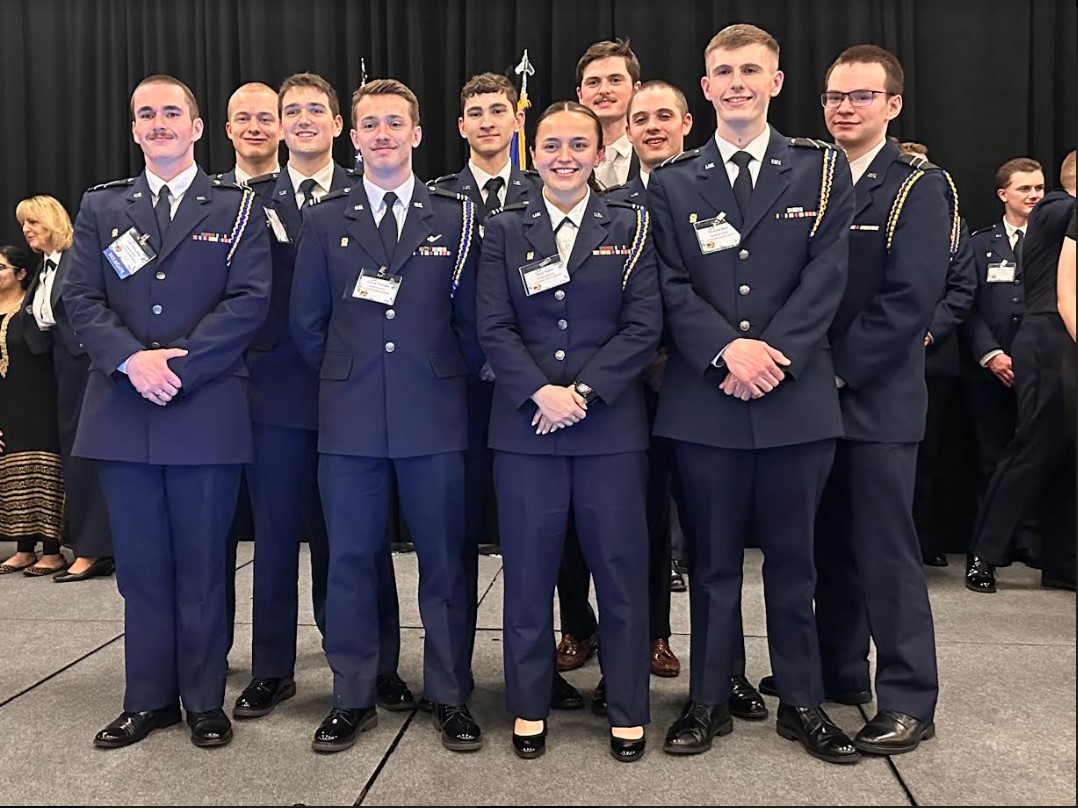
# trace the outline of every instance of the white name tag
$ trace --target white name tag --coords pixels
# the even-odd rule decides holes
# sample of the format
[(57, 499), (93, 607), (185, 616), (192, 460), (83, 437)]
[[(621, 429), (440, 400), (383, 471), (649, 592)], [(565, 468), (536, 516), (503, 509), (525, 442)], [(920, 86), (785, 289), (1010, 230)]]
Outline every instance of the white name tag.
[(989, 264), (987, 272), (987, 283), (1013, 283), (1015, 279), (1015, 275), (1017, 266), (1004, 260), (996, 264)]
[(113, 241), (103, 252), (106, 258), (120, 279), (125, 279), (136, 273), (156, 256), (152, 249), (146, 243), (148, 236), (139, 236), (136, 230), (132, 227)]
[(725, 213), (720, 213), (717, 217), (710, 219), (693, 223), (702, 255), (733, 248), (740, 244), (740, 234), (725, 218)]
[(291, 239), (284, 224), (275, 210), (267, 207), (265, 210), (267, 221), (276, 238), (279, 243), (291, 243)]
[(569, 282), (570, 278), (568, 271), (558, 255), (554, 255), (519, 268), (525, 292), (529, 296), (561, 286)]
[(388, 306), (394, 305), (402, 280), (401, 276), (387, 273), (382, 271), (377, 272), (363, 269), (360, 273), (352, 293), (353, 299), (368, 300)]

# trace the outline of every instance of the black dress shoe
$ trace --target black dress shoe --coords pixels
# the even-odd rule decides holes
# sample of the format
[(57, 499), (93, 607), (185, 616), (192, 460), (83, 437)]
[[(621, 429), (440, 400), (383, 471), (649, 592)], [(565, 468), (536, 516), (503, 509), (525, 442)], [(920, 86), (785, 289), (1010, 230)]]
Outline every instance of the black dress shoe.
[(451, 751), (466, 752), (478, 750), (482, 747), (483, 743), (480, 727), (474, 719), (466, 705), (454, 705), (434, 704), (434, 722), (441, 732), (441, 741), (443, 746)]
[(546, 750), (547, 724), (544, 719), (542, 731), (534, 735), (519, 735), (514, 732), (512, 736), (512, 742), (514, 753), (519, 757), (523, 759), (532, 759), (540, 757)]
[(633, 762), (642, 758), (644, 754), (646, 745), (646, 737), (643, 736), (639, 739), (633, 740), (621, 739), (611, 735), (610, 738), (610, 749), (613, 757), (620, 762)]
[(899, 754), (914, 751), (922, 740), (931, 739), (935, 734), (934, 722), (923, 721), (907, 714), (895, 711), (880, 711), (858, 732), (853, 741), (854, 746), (862, 752), (880, 755)]
[(965, 578), (965, 587), (972, 591), (982, 593), (996, 593), (995, 566), (976, 556), (971, 556), (968, 562)]
[[(829, 692), (825, 691), (824, 697), (826, 701), (840, 704), (853, 706), (870, 703), (872, 699), (872, 692), (868, 689), (854, 690)], [(762, 678), (759, 684), (759, 691), (765, 695), (779, 697), (773, 674)]]
[(860, 759), (860, 755), (848, 736), (838, 726), (834, 724), (821, 707), (797, 707), (780, 703), (777, 714), (776, 729), (780, 736), (789, 740), (798, 740), (809, 754), (823, 761), (840, 764), (848, 764), (855, 763)]
[(232, 739), (233, 733), (230, 721), (222, 709), (216, 709), (211, 711), (197, 712), (188, 711), (186, 718), (187, 723), (191, 730), (191, 742), (198, 747), (214, 747), (227, 745)]
[(80, 573), (72, 573), (66, 569), (53, 576), (52, 580), (59, 583), (66, 582), (82, 581), (97, 577), (105, 577), (113, 575), (115, 571), (115, 566), (113, 558), (109, 557), (97, 558), (87, 569)]
[(706, 705), (688, 701), (684, 707), (680, 716), (671, 726), (666, 735), (663, 750), (670, 754), (697, 754), (710, 750), (714, 736), (722, 736), (732, 732), (733, 726), (728, 703), (716, 705)]
[(601, 677), (600, 681), (593, 692), (591, 706), (591, 711), (594, 715), (603, 717), (608, 715), (608, 709), (605, 682), (605, 677)]
[(296, 693), (296, 686), (293, 678), (269, 678), (253, 679), (237, 699), (234, 705), (233, 715), (237, 718), (252, 718), (264, 716), (271, 712), (279, 702), (292, 698)]
[(407, 685), (396, 672), (378, 677), (376, 684), (376, 702), (377, 706), (390, 711), (405, 711), (413, 709), (417, 706), (415, 698)]
[(153, 730), (173, 726), (181, 721), (180, 705), (174, 704), (158, 710), (133, 712), (126, 711), (95, 735), (93, 744), (101, 748), (117, 748), (130, 745), (142, 740)]
[(550, 703), (550, 708), (557, 710), (578, 710), (584, 708), (584, 700), (580, 692), (559, 674), (555, 672), (552, 688)]
[(377, 727), (377, 713), (375, 708), (346, 709), (334, 707), (315, 732), (312, 748), (315, 752), (330, 753), (343, 751), (354, 745), (359, 733)]
[(672, 567), (670, 577), (670, 592), (685, 592), (687, 589), (687, 585), (682, 573), (674, 567)]
[(949, 564), (947, 557), (941, 553), (923, 553), (922, 556), (924, 566), (939, 567), (947, 567)]
[(729, 701), (730, 714), (743, 720), (758, 721), (768, 718), (768, 710), (759, 692), (751, 686), (746, 677), (742, 675), (736, 675), (731, 678), (731, 694)]

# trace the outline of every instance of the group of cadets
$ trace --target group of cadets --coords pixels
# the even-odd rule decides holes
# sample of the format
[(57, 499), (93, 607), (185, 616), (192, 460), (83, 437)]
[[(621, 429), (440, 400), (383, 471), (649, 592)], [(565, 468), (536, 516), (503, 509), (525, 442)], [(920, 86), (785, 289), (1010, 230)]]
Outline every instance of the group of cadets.
[[(762, 549), (771, 672), (760, 689), (778, 696), (777, 733), (830, 763), (911, 751), (931, 735), (938, 688), (933, 628), (913, 511), (915, 470), (926, 417), (925, 355), (950, 273), (969, 243), (990, 293), (977, 294), (975, 327), (1001, 399), (1011, 385), (1012, 328), (992, 297), (1013, 260), (1013, 217), (1032, 208), (1044, 179), (1024, 162), (1000, 180), (1006, 223), (965, 243), (950, 177), (921, 156), (902, 153), (885, 133), (902, 108), (903, 70), (891, 53), (870, 44), (846, 49), (827, 72), (821, 103), (833, 143), (782, 135), (768, 123), (768, 105), (783, 87), (778, 44), (765, 30), (739, 23), (721, 31), (707, 44), (702, 89), (715, 108), (718, 127), (699, 149), (683, 150), (693, 123), (682, 91), (660, 80), (640, 84), (640, 65), (625, 41), (596, 43), (577, 65), (578, 100), (554, 103), (538, 117), (529, 172), (512, 165), (509, 146), (523, 123), (514, 86), (503, 76), (481, 73), (462, 88), (459, 130), (471, 154), (463, 170), (424, 184), (411, 169), (422, 134), (417, 96), (396, 79), (369, 80), (351, 96), (351, 141), (361, 158), (355, 170), (335, 165), (330, 152), (345, 125), (334, 89), (316, 74), (294, 74), (278, 89), (246, 83), (230, 98), (226, 130), (236, 149), (236, 168), (212, 179), (192, 159), (204, 126), (189, 88), (168, 75), (145, 78), (132, 94), (133, 135), (145, 155), (145, 173), (90, 189), (82, 200), (63, 297), (73, 330), (93, 363), (74, 452), (101, 464), (126, 620), (126, 688), (122, 714), (94, 737), (98, 747), (124, 747), (185, 718), (196, 746), (223, 746), (233, 735), (223, 704), (234, 600), (232, 522), (242, 475), (249, 490), (256, 534), (251, 681), (233, 705), (236, 718), (262, 717), (295, 694), (298, 546), (310, 542), (315, 617), (333, 676), (333, 706), (313, 736), (314, 751), (341, 752), (377, 723), (377, 709), (412, 710), (418, 702), (399, 674), (398, 604), (387, 526), (397, 496), (417, 551), (424, 644), (423, 700), (448, 750), (480, 749), (483, 733), (468, 708), (476, 618), (478, 543), (495, 497), (504, 568), (504, 675), (515, 754), (531, 759), (545, 752), (549, 709), (582, 707), (584, 701), (556, 670), (601, 646), (602, 674), (592, 706), (610, 722), (610, 754), (624, 762), (644, 754), (649, 672), (676, 676), (680, 663), (669, 647), (670, 492), (689, 544), (692, 643), (689, 699), (663, 740), (668, 754), (701, 754), (738, 719), (765, 720), (769, 708), (746, 677), (741, 611), (743, 547), (754, 538)], [(827, 717), (822, 702), (867, 703), (875, 693), (880, 711), (851, 737)], [(564, 643), (553, 645), (552, 601), (556, 584), (562, 600)], [(596, 582), (598, 620), (587, 605), (589, 575)], [(878, 650), (874, 683), (867, 664), (870, 638)], [(277, 165), (282, 136), (289, 161)]]

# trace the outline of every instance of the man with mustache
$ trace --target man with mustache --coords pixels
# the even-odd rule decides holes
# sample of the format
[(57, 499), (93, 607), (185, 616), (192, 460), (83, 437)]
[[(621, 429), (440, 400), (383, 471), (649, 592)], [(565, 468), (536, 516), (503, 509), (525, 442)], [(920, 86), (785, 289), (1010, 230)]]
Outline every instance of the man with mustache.
[(576, 72), (577, 94), (579, 102), (595, 111), (603, 126), (604, 155), (594, 175), (602, 187), (609, 188), (635, 178), (639, 171), (639, 160), (626, 133), (626, 114), (632, 94), (640, 86), (641, 66), (627, 38), (596, 42), (587, 49), (578, 62)]

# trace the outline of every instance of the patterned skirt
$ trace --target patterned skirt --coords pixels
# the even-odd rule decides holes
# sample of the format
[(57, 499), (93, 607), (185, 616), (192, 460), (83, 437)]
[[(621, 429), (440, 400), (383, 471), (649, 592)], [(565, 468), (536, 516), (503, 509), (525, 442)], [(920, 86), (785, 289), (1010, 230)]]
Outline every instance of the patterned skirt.
[(11, 540), (31, 537), (61, 540), (64, 505), (64, 492), (61, 459), (57, 453), (26, 451), (9, 454), (0, 454), (0, 538)]

